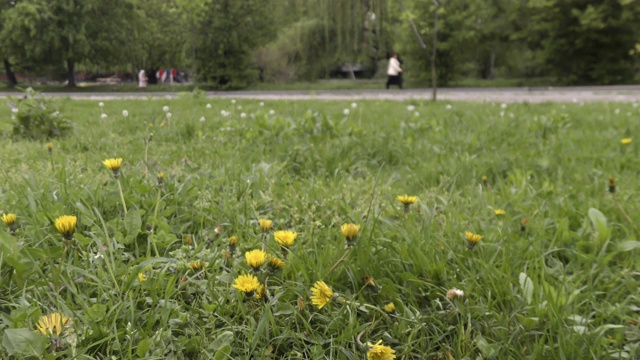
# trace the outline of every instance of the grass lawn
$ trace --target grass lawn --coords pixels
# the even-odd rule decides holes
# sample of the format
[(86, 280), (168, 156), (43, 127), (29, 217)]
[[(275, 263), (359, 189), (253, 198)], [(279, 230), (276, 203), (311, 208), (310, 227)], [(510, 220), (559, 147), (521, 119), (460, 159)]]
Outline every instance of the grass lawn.
[[(210, 100), (185, 96), (177, 100), (126, 100), (105, 102), (61, 100), (61, 114), (75, 122), (71, 135), (53, 141), (50, 155), (44, 141), (12, 139), (12, 111), (3, 104), (0, 110), (0, 211), (18, 215), (12, 227), (0, 225), (0, 358), (150, 359), (366, 359), (366, 342), (392, 347), (398, 359), (579, 359), (636, 358), (640, 356), (639, 193), (637, 182), (640, 160), (637, 142), (621, 145), (622, 138), (635, 138), (640, 110), (637, 104), (501, 104), (361, 101), (354, 106), (349, 102), (295, 101), (273, 102)], [(56, 229), (55, 221), (64, 214), (78, 217), (73, 236), (71, 219), (66, 224), (67, 241)], [(350, 223), (360, 225), (353, 246), (348, 247), (340, 226)], [(296, 231), (297, 237), (289, 247), (282, 247), (273, 237), (280, 230)], [(286, 263), (275, 271), (256, 254), (244, 254), (257, 249)], [(102, 163), (107, 158), (123, 158), (118, 178)], [(398, 195), (417, 196), (417, 203), (405, 206), (396, 199)], [(262, 231), (258, 219), (272, 219), (272, 230)], [(368, 359), (391, 359), (387, 348), (374, 347), (382, 354)], [(246, 279), (243, 274), (254, 274), (264, 291)], [(329, 289), (315, 290), (311, 288), (321, 279)], [(615, 195), (609, 192), (609, 177), (615, 177)], [(476, 239), (482, 238), (470, 251), (466, 237)]]

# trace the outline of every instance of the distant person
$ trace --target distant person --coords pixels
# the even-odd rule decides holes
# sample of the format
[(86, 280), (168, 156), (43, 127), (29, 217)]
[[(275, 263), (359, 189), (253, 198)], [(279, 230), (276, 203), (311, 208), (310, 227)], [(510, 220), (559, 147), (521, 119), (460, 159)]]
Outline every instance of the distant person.
[(387, 72), (388, 78), (386, 85), (386, 89), (389, 89), (390, 85), (398, 85), (401, 90), (402, 88), (402, 74), (403, 70), (400, 66), (400, 62), (399, 62), (397, 53), (393, 53), (389, 61), (388, 68)]
[(148, 83), (148, 79), (146, 75), (145, 70), (141, 69), (138, 75), (139, 88), (146, 88)]

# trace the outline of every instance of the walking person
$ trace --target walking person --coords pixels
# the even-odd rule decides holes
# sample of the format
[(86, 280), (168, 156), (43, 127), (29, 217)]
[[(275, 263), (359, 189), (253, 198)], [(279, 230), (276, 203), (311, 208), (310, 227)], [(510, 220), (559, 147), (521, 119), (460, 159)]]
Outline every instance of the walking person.
[(148, 79), (146, 75), (145, 70), (140, 70), (139, 74), (138, 75), (139, 88), (146, 88), (148, 83)]
[(388, 78), (386, 85), (386, 89), (389, 89), (390, 85), (398, 85), (401, 90), (402, 88), (402, 74), (403, 70), (400, 66), (400, 62), (399, 62), (397, 53), (393, 53), (389, 61), (388, 68), (387, 72)]

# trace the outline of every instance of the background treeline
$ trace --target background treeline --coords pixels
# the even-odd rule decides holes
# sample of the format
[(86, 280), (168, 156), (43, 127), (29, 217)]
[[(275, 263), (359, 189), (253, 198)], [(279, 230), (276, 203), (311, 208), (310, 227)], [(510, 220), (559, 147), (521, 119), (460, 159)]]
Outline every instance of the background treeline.
[(152, 76), (158, 68), (175, 68), (185, 71), (200, 84), (221, 88), (241, 88), (258, 81), (310, 81), (338, 76), (355, 77), (384, 76), (388, 53), (398, 51), (408, 76), (428, 84), (436, 17), (438, 39), (436, 63), (439, 85), (460, 78), (545, 79), (558, 84), (605, 84), (637, 82), (640, 66), (640, 0), (278, 0), (0, 0), (0, 54), (8, 81), (15, 82), (15, 73), (66, 79), (74, 86), (74, 74), (79, 71), (105, 74), (118, 70), (134, 74), (144, 68)]

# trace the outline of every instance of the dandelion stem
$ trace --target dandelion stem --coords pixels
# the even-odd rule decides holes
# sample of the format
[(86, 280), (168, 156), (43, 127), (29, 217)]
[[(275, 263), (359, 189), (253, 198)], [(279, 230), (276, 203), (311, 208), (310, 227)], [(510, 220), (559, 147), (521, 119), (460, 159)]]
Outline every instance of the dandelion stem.
[(124, 197), (123, 192), (120, 181), (119, 176), (117, 179), (117, 182), (121, 199), (123, 207), (124, 212), (125, 216), (127, 213), (127, 209)]
[(145, 178), (148, 178), (149, 174), (148, 165), (148, 151), (151, 140), (152, 135), (146, 140), (145, 149), (145, 155), (144, 159), (145, 163)]
[(614, 202), (620, 211), (627, 220), (634, 228), (636, 231), (637, 233), (638, 231), (638, 229), (635, 224), (626, 212), (619, 203), (616, 198), (614, 194), (612, 193), (611, 195)]
[[(158, 222), (157, 217), (158, 212), (161, 198), (161, 188), (158, 189), (158, 190), (155, 208), (154, 211), (154, 220), (156, 223)], [(150, 242), (152, 245), (154, 249), (157, 258), (158, 256), (159, 258), (159, 254), (155, 241), (155, 239), (152, 239), (150, 235), (148, 238), (148, 242)], [(149, 257), (150, 248), (148, 243), (147, 255)]]
[(50, 152), (50, 160), (52, 171), (55, 171), (55, 168), (53, 156)]
[(325, 276), (325, 277), (327, 276), (337, 268), (346, 258), (351, 250), (351, 248), (348, 248), (345, 252), (343, 256), (332, 266)]

